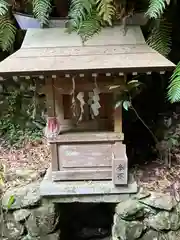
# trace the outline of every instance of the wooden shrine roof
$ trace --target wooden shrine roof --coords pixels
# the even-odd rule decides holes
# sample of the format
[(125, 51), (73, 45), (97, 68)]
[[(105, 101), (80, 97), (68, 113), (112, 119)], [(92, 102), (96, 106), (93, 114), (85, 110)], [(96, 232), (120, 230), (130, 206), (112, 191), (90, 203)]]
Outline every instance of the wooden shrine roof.
[(151, 48), (146, 44), (140, 28), (139, 26), (128, 26), (126, 35), (124, 37), (122, 26), (117, 26), (113, 28), (105, 28), (97, 35), (90, 39), (83, 45), (79, 36), (75, 33), (70, 34), (66, 33), (64, 28), (32, 29), (28, 30), (21, 48), (13, 54), (0, 63), (0, 76), (2, 77), (8, 75), (34, 75), (65, 73), (69, 74), (75, 72), (84, 73), (84, 71), (97, 72), (131, 72), (164, 71), (173, 69), (175, 65), (163, 56)]

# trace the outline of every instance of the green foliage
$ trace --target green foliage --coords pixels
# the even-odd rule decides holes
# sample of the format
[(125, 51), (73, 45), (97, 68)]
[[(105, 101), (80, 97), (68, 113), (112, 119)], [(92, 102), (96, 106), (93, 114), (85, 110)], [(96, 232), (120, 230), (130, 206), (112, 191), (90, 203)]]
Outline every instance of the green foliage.
[(161, 19), (157, 22), (159, 23), (155, 25), (151, 31), (151, 32), (147, 40), (148, 45), (163, 55), (166, 56), (168, 55), (171, 49), (171, 42), (172, 28), (171, 23), (164, 19)]
[(2, 144), (7, 146), (20, 147), (25, 143), (28, 141), (35, 141), (40, 140), (43, 136), (42, 130), (41, 130), (37, 128), (21, 127), (23, 126), (13, 121), (7, 116), (6, 115), (4, 119), (0, 119), (0, 125), (1, 137), (1, 141), (3, 138)]
[(114, 5), (113, 4), (113, 0), (97, 0), (97, 11), (99, 16), (103, 18), (102, 19), (103, 21), (109, 23), (107, 24), (112, 25), (112, 19), (115, 14), (116, 14), (116, 9)]
[(113, 90), (117, 92), (117, 93), (116, 94), (115, 104), (115, 108), (119, 107), (121, 104), (125, 110), (129, 110), (127, 109), (131, 108), (131, 100), (137, 95), (141, 92), (144, 85), (140, 82), (137, 80), (132, 80), (125, 83), (124, 87), (124, 91), (119, 91), (119, 94), (117, 91), (121, 86), (122, 85), (117, 85), (115, 89)]
[(35, 99), (35, 95), (39, 95), (35, 92), (37, 91), (35, 87), (26, 81), (22, 86), (22, 81), (20, 87), (17, 83), (16, 87), (8, 82), (0, 96), (0, 142), (8, 146), (12, 145), (15, 147), (19, 147), (23, 144), (28, 141), (35, 140), (40, 140), (43, 135), (43, 128), (45, 125), (45, 120), (42, 114), (42, 111), (45, 110), (45, 103), (44, 99), (39, 98)]
[(5, 15), (8, 11), (9, 6), (7, 2), (3, 0), (1, 0), (0, 3), (0, 16), (1, 16)]
[(166, 0), (150, 0), (149, 8), (148, 9), (146, 13), (146, 14), (149, 18), (153, 18), (156, 19), (160, 17), (161, 17), (161, 16), (163, 13), (166, 7)]
[(96, 0), (98, 1), (92, 0), (72, 0), (70, 9), (69, 14), (68, 30), (69, 32), (76, 31), (81, 37), (83, 41), (84, 41), (91, 37), (96, 33), (100, 31), (102, 26), (106, 24), (112, 25), (112, 19), (115, 14), (116, 9), (114, 5), (113, 4), (113, 0)]
[(93, 8), (95, 5), (95, 1), (93, 0), (72, 0), (69, 13), (68, 15), (70, 19), (68, 23), (69, 30), (72, 31), (76, 30), (78, 31), (83, 22), (89, 18), (92, 14), (93, 10)]
[(180, 62), (179, 62), (176, 67), (176, 68), (173, 73), (171, 77), (169, 86), (168, 87), (168, 95), (167, 93), (168, 99), (171, 103), (178, 102), (180, 101)]
[(83, 41), (84, 42), (95, 34), (96, 34), (97, 32), (98, 34), (101, 29), (101, 20), (97, 14), (95, 10), (90, 17), (89, 15), (88, 18), (82, 22), (80, 26), (79, 27), (78, 33), (81, 37)]
[(3, 51), (9, 51), (11, 50), (15, 40), (16, 32), (16, 28), (13, 24), (13, 23), (9, 18), (8, 16), (1, 16), (0, 21), (0, 46)]
[(33, 12), (35, 16), (40, 22), (41, 26), (48, 25), (49, 20), (49, 16), (52, 9), (51, 2), (51, 0), (34, 0), (32, 1), (33, 7)]

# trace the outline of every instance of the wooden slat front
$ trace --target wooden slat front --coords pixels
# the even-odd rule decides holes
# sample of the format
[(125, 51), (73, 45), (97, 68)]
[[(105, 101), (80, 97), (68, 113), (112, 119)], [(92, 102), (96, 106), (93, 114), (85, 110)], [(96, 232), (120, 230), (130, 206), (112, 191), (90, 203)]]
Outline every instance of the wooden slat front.
[(112, 172), (111, 168), (108, 170), (103, 170), (105, 169), (100, 170), (98, 169), (94, 170), (88, 169), (90, 170), (70, 170), (66, 171), (52, 172), (52, 180), (55, 181), (59, 181), (76, 180), (108, 180), (112, 179)]
[(81, 168), (86, 169), (84, 168), (101, 167), (111, 167), (112, 161), (112, 144), (108, 143), (103, 143), (105, 144), (77, 144), (63, 145), (59, 145), (58, 149), (59, 155), (59, 159), (61, 159), (61, 167), (65, 169), (66, 168)]

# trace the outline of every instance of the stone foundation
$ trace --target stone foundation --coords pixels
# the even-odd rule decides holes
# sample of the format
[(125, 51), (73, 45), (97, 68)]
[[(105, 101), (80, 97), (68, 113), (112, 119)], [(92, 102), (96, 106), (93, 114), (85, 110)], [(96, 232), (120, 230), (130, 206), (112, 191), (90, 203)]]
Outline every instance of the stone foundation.
[(151, 193), (149, 192), (141, 191), (136, 195), (125, 201), (123, 201), (116, 206), (113, 225), (112, 230), (112, 240), (133, 240), (137, 239), (144, 240), (180, 240), (180, 202), (173, 197), (168, 194), (157, 193), (155, 192)]
[[(39, 183), (35, 182), (23, 187), (15, 188), (11, 191), (7, 191), (3, 197), (2, 202), (3, 213), (1, 213), (0, 233), (1, 233), (0, 239), (7, 240), (94, 240), (133, 240), (137, 239), (144, 240), (180, 240), (180, 202), (178, 197), (172, 197), (167, 193), (165, 194), (153, 192), (148, 192), (141, 190), (137, 195), (131, 195), (128, 199), (124, 200), (117, 204), (105, 203), (63, 203), (55, 204), (50, 200), (45, 200), (41, 198), (39, 191)], [(9, 209), (7, 209), (9, 202), (10, 196), (14, 196), (15, 201), (11, 205)]]

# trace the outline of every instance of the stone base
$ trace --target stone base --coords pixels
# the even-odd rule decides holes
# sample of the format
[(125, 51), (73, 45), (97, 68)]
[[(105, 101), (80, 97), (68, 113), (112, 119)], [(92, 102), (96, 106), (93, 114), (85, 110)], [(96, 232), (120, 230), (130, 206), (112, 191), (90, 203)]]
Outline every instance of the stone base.
[(137, 192), (137, 183), (129, 176), (129, 182), (127, 186), (120, 186), (118, 187), (113, 184), (112, 181), (70, 181), (52, 182), (52, 173), (51, 168), (49, 168), (43, 180), (40, 185), (40, 195), (47, 198), (51, 198), (53, 202), (61, 203), (84, 202), (108, 202), (115, 203), (129, 198), (130, 194)]

